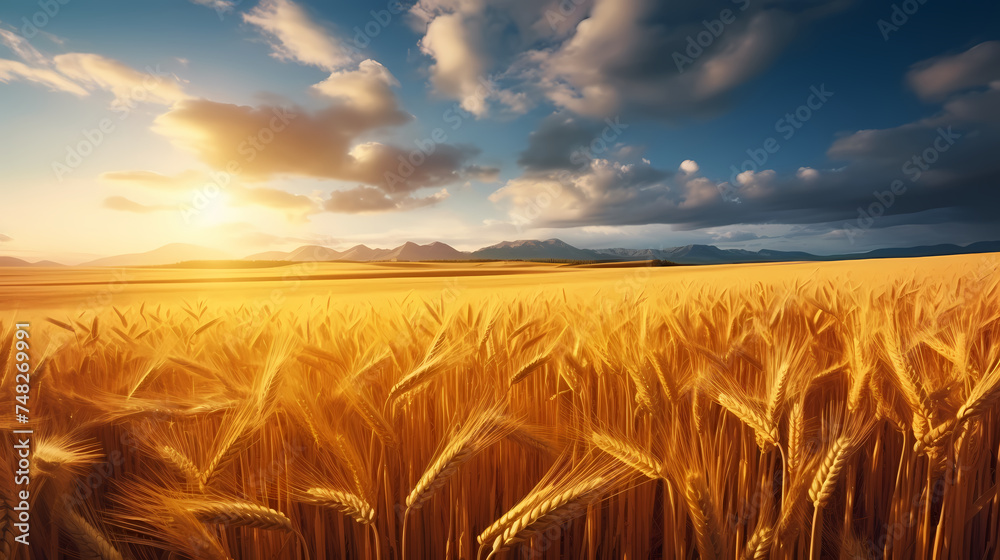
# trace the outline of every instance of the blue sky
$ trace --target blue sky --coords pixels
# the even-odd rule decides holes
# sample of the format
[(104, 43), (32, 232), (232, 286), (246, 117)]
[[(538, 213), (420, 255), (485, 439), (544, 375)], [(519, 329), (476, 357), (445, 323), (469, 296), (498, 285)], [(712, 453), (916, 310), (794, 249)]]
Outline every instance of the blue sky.
[[(360, 243), (382, 246), (441, 240), (465, 250), (511, 239), (556, 237), (584, 247), (666, 247), (694, 243), (835, 253), (882, 247), (1000, 239), (993, 213), (1000, 167), (992, 156), (1000, 145), (1000, 5), (982, 3), (716, 0), (708, 2), (659, 2), (651, 0), (427, 0), (404, 2), (325, 3), (287, 0), (109, 1), (8, 1), (0, 9), (0, 119), (5, 125), (0, 254), (74, 262), (181, 241), (219, 248), (236, 256), (318, 242), (338, 249)], [(281, 130), (268, 130), (275, 110), (292, 116)], [(249, 133), (272, 139), (256, 148), (241, 143)], [(907, 160), (933, 158), (918, 176)], [(408, 156), (419, 162), (408, 177), (399, 177)], [(787, 113), (809, 117), (788, 129)], [(700, 53), (687, 48), (702, 38)]]

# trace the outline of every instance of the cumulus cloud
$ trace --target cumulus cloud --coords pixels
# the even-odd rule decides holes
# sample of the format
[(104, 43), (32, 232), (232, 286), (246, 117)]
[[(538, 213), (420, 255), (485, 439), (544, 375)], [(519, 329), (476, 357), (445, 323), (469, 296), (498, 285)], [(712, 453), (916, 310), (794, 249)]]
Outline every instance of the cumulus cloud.
[(263, 180), (277, 174), (290, 174), (339, 179), (353, 179), (357, 172), (356, 158), (348, 155), (352, 142), (361, 133), (392, 124), (400, 124), (409, 119), (402, 113), (378, 114), (361, 113), (342, 106), (335, 106), (313, 113), (299, 107), (282, 107), (274, 105), (243, 106), (193, 98), (177, 104), (155, 120), (154, 130), (169, 138), (177, 145), (194, 153), (203, 161), (217, 170), (225, 170), (232, 161), (239, 169), (239, 175), (250, 180)]
[[(829, 149), (830, 169), (801, 168), (787, 174), (768, 169), (748, 169), (727, 180), (717, 182), (692, 174), (658, 175), (648, 163), (626, 163), (611, 159), (594, 159), (586, 170), (539, 171), (526, 165), (524, 174), (493, 193), (491, 200), (509, 210), (512, 221), (539, 227), (567, 227), (601, 225), (670, 224), (682, 230), (743, 224), (821, 224), (842, 231), (895, 227), (903, 224), (958, 223), (991, 229), (993, 235), (998, 235), (994, 209), (1000, 204), (1000, 163), (995, 156), (1000, 147), (1000, 84), (994, 81), (981, 90), (956, 89), (933, 116), (889, 128), (857, 131), (834, 140)], [(1000, 62), (1000, 51), (991, 62)]]
[[(759, 3), (725, 0), (711, 0), (692, 5), (646, 0), (599, 0), (579, 2), (523, 0), (488, 3), (475, 0), (421, 0), (411, 9), (424, 30), (420, 49), (433, 60), (430, 69), (431, 81), (437, 91), (461, 101), (464, 108), (478, 116), (488, 113), (492, 102), (514, 106), (513, 98), (522, 112), (541, 99), (584, 116), (603, 117), (626, 111), (667, 119), (717, 112), (726, 105), (735, 89), (765, 71), (801, 29), (848, 4), (845, 0), (814, 1), (804, 8), (791, 0)], [(483, 77), (495, 77), (500, 84), (485, 96), (475, 95)], [(699, 33), (710, 38), (698, 45)]]
[(141, 204), (121, 196), (113, 196), (105, 199), (102, 205), (106, 208), (119, 211), (143, 214), (164, 211), (177, 210), (177, 205), (147, 205)]
[(645, 163), (629, 164), (603, 159), (594, 159), (584, 170), (531, 172), (510, 181), (489, 196), (494, 203), (508, 204), (512, 222), (542, 227), (569, 227), (587, 225), (619, 225), (635, 223), (648, 223), (657, 212), (667, 208), (675, 208), (683, 204), (696, 207), (704, 199), (703, 186), (696, 182), (672, 185), (663, 180), (667, 174)]
[[(439, 187), (461, 180), (496, 180), (499, 170), (468, 163), (478, 152), (477, 148), (434, 142), (414, 143), (411, 148), (363, 138), (375, 132), (405, 125), (413, 117), (401, 109), (392, 88), (399, 84), (386, 68), (374, 60), (365, 60), (354, 69), (333, 71), (328, 78), (313, 88), (331, 101), (327, 107), (313, 112), (297, 106), (281, 107), (274, 105), (242, 106), (201, 99), (183, 100), (155, 120), (154, 129), (180, 147), (192, 152), (213, 169), (223, 171), (243, 182), (261, 182), (280, 176), (301, 176), (357, 183), (357, 188), (333, 192), (321, 208), (337, 212), (369, 212), (412, 209), (437, 203), (447, 198), (446, 190), (425, 197), (413, 194), (422, 188)], [(240, 193), (236, 200), (265, 204), (303, 219), (316, 211), (318, 203), (301, 195), (259, 190)], [(174, 182), (143, 175), (137, 178), (161, 184)], [(138, 179), (134, 176), (122, 177), (112, 176), (108, 179)]]
[(574, 158), (574, 154), (582, 154), (596, 138), (600, 137), (601, 127), (591, 120), (575, 117), (565, 113), (556, 113), (545, 118), (534, 132), (529, 136), (527, 148), (519, 155), (518, 164), (530, 171), (540, 171), (578, 167), (587, 161), (580, 155)]
[(462, 108), (478, 116), (485, 114), (486, 110), (485, 100), (476, 93), (480, 86), (480, 78), (485, 72), (489, 61), (478, 36), (472, 26), (467, 26), (460, 13), (448, 13), (436, 17), (428, 24), (426, 32), (419, 45), (422, 52), (434, 58), (435, 62), (431, 68), (431, 80), (436, 90), (453, 98), (460, 99)]
[(680, 170), (687, 174), (692, 174), (697, 173), (700, 169), (699, 165), (693, 160), (684, 160), (679, 167)]
[(262, 0), (254, 9), (243, 15), (243, 20), (259, 29), (268, 39), (274, 57), (282, 60), (291, 61), (332, 71), (350, 64), (352, 60), (352, 53), (335, 40), (329, 32), (314, 21), (301, 6), (290, 0)]
[(326, 80), (313, 86), (314, 90), (367, 113), (393, 112), (398, 111), (396, 98), (392, 88), (400, 85), (396, 79), (383, 65), (373, 60), (364, 60), (359, 65), (357, 70), (346, 70), (332, 73)]
[[(587, 16), (592, 0), (574, 0), (573, 4), (560, 0), (507, 0), (489, 4), (480, 0), (419, 0), (411, 9), (416, 31), (423, 34), (418, 44), (422, 53), (434, 60), (429, 69), (431, 83), (437, 93), (460, 101), (462, 108), (478, 117), (488, 114), (493, 103), (499, 104), (505, 113), (523, 114), (534, 104), (527, 92), (501, 88), (491, 81), (492, 74), (502, 75), (511, 67), (518, 56), (531, 46), (565, 37), (577, 23)], [(572, 6), (568, 13), (560, 13), (560, 4)], [(556, 13), (557, 17), (546, 19), (545, 13)]]
[(984, 85), (996, 80), (1000, 80), (1000, 41), (987, 41), (959, 54), (933, 58), (915, 65), (907, 75), (907, 81), (917, 94), (924, 99), (938, 101), (945, 99), (949, 94)]
[(807, 167), (800, 167), (796, 173), (796, 177), (803, 180), (807, 181), (816, 179), (820, 176), (819, 172), (815, 169)]
[(398, 109), (376, 112), (341, 103), (313, 113), (299, 107), (286, 108), (267, 105), (257, 107), (241, 106), (204, 100), (188, 100), (179, 103), (155, 120), (155, 130), (172, 139), (175, 144), (194, 153), (203, 161), (216, 170), (230, 170), (246, 181), (262, 181), (278, 175), (295, 175), (363, 183), (380, 188), (386, 193), (409, 192), (425, 187), (442, 185), (462, 179), (462, 166), (478, 151), (470, 148), (437, 143), (429, 155), (416, 148), (409, 149), (373, 141), (357, 142), (362, 134), (381, 128), (408, 122), (411, 117)]

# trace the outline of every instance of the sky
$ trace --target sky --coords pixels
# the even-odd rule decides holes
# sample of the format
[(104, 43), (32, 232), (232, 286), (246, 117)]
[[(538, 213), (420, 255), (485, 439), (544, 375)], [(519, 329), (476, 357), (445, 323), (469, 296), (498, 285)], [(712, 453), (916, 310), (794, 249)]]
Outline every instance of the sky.
[(108, 255), (147, 251), (169, 243), (190, 243), (220, 249), (236, 257), (316, 243), (340, 250), (361, 243), (374, 247), (442, 241), (466, 251), (506, 240), (558, 238), (582, 248), (664, 248), (702, 242), (726, 248), (800, 250), (823, 254), (858, 252), (877, 248), (999, 240), (1000, 157), (1000, 4), (991, 2), (800, 0), (450, 0), (327, 2), (300, 0), (17, 0), (0, 4), (0, 254), (74, 264)]

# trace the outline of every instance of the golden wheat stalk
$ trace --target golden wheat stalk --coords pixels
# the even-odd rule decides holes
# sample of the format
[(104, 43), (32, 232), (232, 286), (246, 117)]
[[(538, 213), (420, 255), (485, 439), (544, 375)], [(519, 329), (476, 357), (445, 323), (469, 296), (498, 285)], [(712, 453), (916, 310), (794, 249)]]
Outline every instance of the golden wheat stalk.
[(382, 413), (375, 406), (368, 396), (359, 391), (350, 391), (347, 393), (349, 402), (354, 406), (367, 426), (386, 447), (392, 448), (396, 447), (397, 441), (396, 435), (392, 426)]
[(744, 551), (741, 557), (742, 560), (765, 560), (770, 557), (770, 551), (774, 537), (774, 529), (769, 525), (761, 524), (756, 530), (745, 546)]
[(431, 380), (434, 374), (440, 370), (440, 359), (433, 358), (422, 363), (405, 376), (390, 389), (388, 396), (388, 401), (392, 403), (416, 388)]
[(754, 431), (758, 439), (771, 446), (778, 446), (778, 434), (776, 426), (775, 426), (749, 405), (724, 393), (718, 395), (717, 400), (721, 406), (726, 409)]
[(850, 440), (847, 436), (840, 436), (833, 444), (826, 454), (824, 459), (820, 464), (814, 476), (809, 492), (809, 497), (815, 508), (823, 508), (832, 496), (834, 492), (838, 478), (846, 463), (851, 451)]
[(347, 515), (359, 523), (366, 525), (374, 523), (376, 514), (375, 509), (359, 496), (348, 492), (329, 488), (313, 487), (306, 490), (300, 498), (302, 501), (337, 511)]
[(766, 413), (766, 421), (772, 425), (776, 424), (777, 419), (777, 415), (785, 399), (790, 375), (790, 363), (787, 361), (782, 361), (777, 370), (769, 396)]
[(651, 479), (656, 480), (664, 477), (664, 465), (648, 452), (622, 439), (605, 434), (595, 432), (591, 437), (591, 441), (601, 450), (611, 455), (621, 462), (629, 466)]
[(478, 450), (477, 442), (473, 439), (472, 434), (462, 434), (449, 443), (443, 451), (423, 474), (406, 499), (406, 505), (408, 509), (420, 509), (425, 502), (431, 498), (438, 489), (444, 485), (460, 466), (472, 458)]
[(631, 368), (627, 368), (628, 375), (636, 386), (636, 402), (650, 414), (659, 414), (663, 408), (662, 398), (658, 388), (655, 383), (646, 372)]
[(533, 491), (483, 531), (477, 538), (478, 545), (492, 544), (499, 536), (500, 537), (513, 520), (520, 517), (548, 498), (553, 486), (549, 484)]
[(276, 510), (248, 502), (236, 501), (205, 501), (186, 505), (186, 510), (198, 520), (204, 523), (237, 527), (247, 527), (270, 530), (279, 530), (294, 532), (294, 528), (290, 519), (285, 515)]
[(535, 506), (518, 517), (514, 517), (501, 535), (495, 539), (491, 555), (514, 544), (525, 541), (533, 536), (582, 514), (592, 502), (603, 493), (607, 480), (598, 476), (580, 482), (557, 494), (549, 494), (546, 499), (537, 502)]
[(216, 453), (201, 474), (201, 478), (200, 483), (202, 487), (206, 487), (210, 485), (224, 469), (250, 446), (250, 430), (242, 433), (237, 433), (230, 439), (225, 440), (222, 446)]
[(63, 519), (64, 523), (63, 530), (72, 538), (80, 552), (101, 560), (124, 560), (123, 555), (110, 543), (102, 532), (92, 525), (82, 516), (71, 510), (65, 510)]
[(719, 533), (720, 529), (713, 500), (711, 498), (708, 487), (703, 476), (699, 472), (692, 471), (686, 476), (685, 498), (693, 525), (698, 546), (700, 557), (704, 559), (720, 559), (722, 555), (722, 546)]
[(987, 375), (977, 383), (965, 401), (956, 414), (956, 418), (958, 422), (963, 422), (971, 418), (984, 414), (998, 397), (1000, 397), (1000, 363), (998, 363), (990, 374)]
[(787, 459), (788, 463), (786, 477), (797, 470), (801, 463), (802, 459), (802, 448), (804, 439), (805, 421), (802, 401), (796, 401), (792, 406), (788, 429), (788, 452)]
[(202, 475), (193, 462), (188, 457), (178, 450), (170, 446), (165, 445), (158, 448), (161, 456), (169, 463), (176, 468), (179, 473), (183, 475), (189, 484), (197, 484), (200, 489), (204, 490)]
[(869, 364), (866, 358), (862, 338), (863, 326), (856, 320), (851, 338), (849, 361), (851, 368), (851, 384), (848, 396), (848, 409), (855, 412), (858, 408), (865, 390), (869, 387), (874, 370)]
[(550, 353), (545, 353), (537, 356), (528, 362), (512, 375), (511, 376), (508, 381), (508, 387), (512, 387), (529, 376), (532, 373), (543, 365), (550, 359), (551, 355)]

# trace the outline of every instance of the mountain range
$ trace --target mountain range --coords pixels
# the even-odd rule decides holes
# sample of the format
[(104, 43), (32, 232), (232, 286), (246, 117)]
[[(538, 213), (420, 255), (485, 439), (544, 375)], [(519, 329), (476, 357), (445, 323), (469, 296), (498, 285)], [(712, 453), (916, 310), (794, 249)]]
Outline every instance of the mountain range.
[[(558, 239), (505, 241), (470, 252), (460, 251), (440, 241), (422, 245), (409, 242), (392, 249), (376, 248), (358, 245), (342, 251), (316, 245), (306, 245), (291, 251), (269, 251), (246, 256), (245, 261), (286, 261), (293, 262), (326, 261), (368, 262), (393, 261), (528, 260), (616, 261), (662, 260), (684, 265), (754, 263), (769, 262), (850, 260), (874, 258), (895, 258), (1000, 252), (1000, 241), (979, 242), (964, 246), (948, 244), (902, 248), (880, 249), (868, 252), (836, 255), (817, 255), (805, 252), (765, 250), (721, 249), (712, 245), (690, 245), (661, 249), (580, 249)], [(110, 267), (170, 265), (182, 262), (230, 260), (232, 256), (220, 251), (196, 245), (175, 243), (148, 252), (112, 256), (84, 263), (80, 266)], [(0, 267), (47, 266), (61, 266), (50, 261), (32, 263), (12, 257), (0, 257)]]
[(46, 260), (34, 262), (34, 263), (14, 257), (6, 256), (0, 256), (0, 267), (54, 267), (63, 266), (61, 264)]
[(95, 267), (155, 266), (195, 260), (223, 260), (232, 258), (226, 253), (218, 250), (190, 244), (173, 243), (148, 252), (118, 255), (99, 259), (81, 264), (80, 266)]

